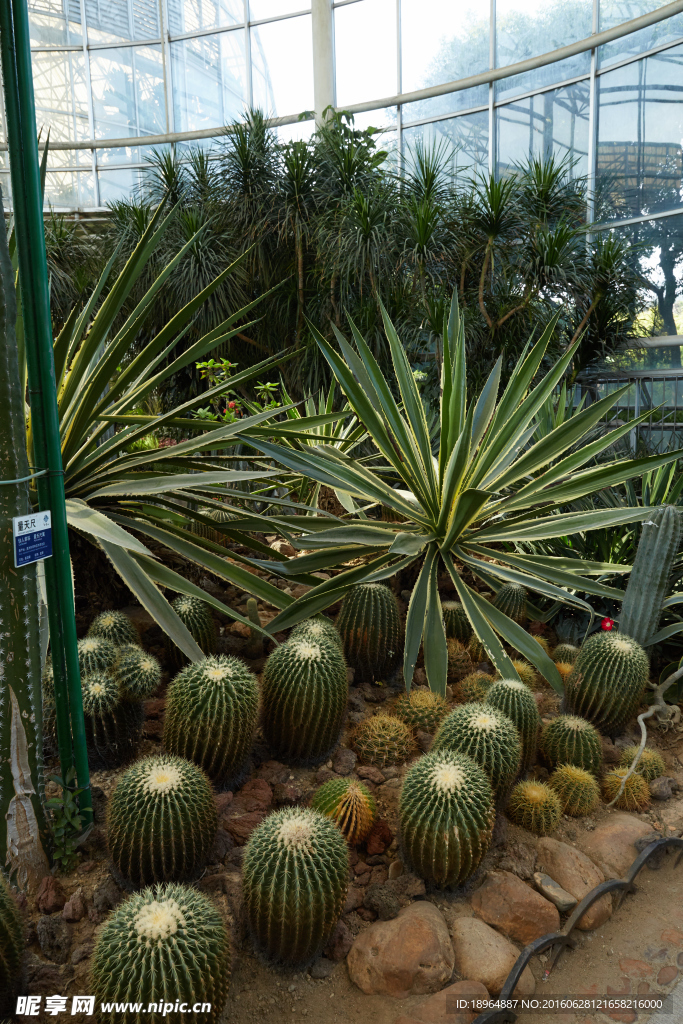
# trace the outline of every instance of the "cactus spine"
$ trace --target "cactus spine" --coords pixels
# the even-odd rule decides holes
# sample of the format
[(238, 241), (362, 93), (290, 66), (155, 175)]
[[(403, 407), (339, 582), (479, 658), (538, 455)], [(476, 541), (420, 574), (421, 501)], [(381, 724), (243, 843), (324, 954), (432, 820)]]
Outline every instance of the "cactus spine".
[[(175, 884), (159, 885), (132, 895), (117, 908), (103, 925), (97, 939), (91, 964), (91, 983), (96, 1003), (133, 1000), (143, 1009), (99, 1015), (111, 1024), (161, 1024), (165, 1021), (164, 1004), (187, 1003), (187, 1013), (175, 1014), (181, 1024), (198, 1024), (219, 1019), (227, 997), (229, 983), (230, 949), (228, 935), (219, 911), (205, 895), (187, 886)], [(211, 1004), (210, 1016), (205, 1012), (192, 1013), (192, 1006), (203, 1003)], [(158, 1005), (158, 1012), (146, 1012), (149, 1002)]]
[(529, 769), (535, 758), (540, 720), (536, 702), (532, 693), (526, 685), (518, 680), (500, 680), (492, 685), (486, 694), (486, 702), (496, 708), (511, 720), (519, 732), (522, 747), (521, 770)]
[(335, 823), (351, 846), (356, 846), (367, 838), (373, 827), (377, 814), (377, 808), (375, 800), (368, 788), (353, 778), (328, 779), (316, 792), (311, 801), (311, 807), (329, 818)]
[[(666, 774), (666, 765), (660, 753), (645, 746), (638, 761), (636, 770), (648, 783)], [(639, 751), (639, 744), (624, 748), (618, 767), (629, 768)]]
[[(214, 655), (216, 648), (216, 634), (214, 621), (208, 604), (197, 597), (182, 595), (173, 600), (172, 606), (179, 617), (203, 652), (207, 655)], [(174, 667), (179, 668), (187, 662), (186, 658), (170, 638), (166, 637), (165, 642), (168, 660)]]
[(410, 731), (405, 723), (394, 717), (382, 713), (360, 722), (352, 737), (352, 745), (362, 762), (381, 769), (404, 761), (409, 757), (413, 749), (413, 741)]
[(568, 711), (587, 719), (603, 732), (614, 733), (620, 730), (636, 713), (649, 676), (649, 664), (647, 656), (636, 640), (620, 633), (602, 632), (589, 637), (583, 645), (565, 687), (565, 702)]
[(412, 689), (410, 693), (405, 693), (400, 696), (396, 704), (395, 713), (409, 728), (423, 730), (430, 732), (436, 728), (448, 712), (448, 705), (446, 699), (430, 691)]
[(326, 640), (333, 642), (337, 647), (339, 651), (343, 656), (343, 642), (338, 630), (333, 622), (321, 615), (302, 621), (291, 632), (289, 639), (304, 639), (315, 642)]
[(139, 636), (136, 628), (129, 618), (122, 612), (110, 610), (101, 613), (94, 619), (88, 630), (88, 637), (101, 637), (109, 641), (118, 647), (128, 644), (139, 644)]
[(259, 694), (256, 678), (239, 658), (219, 655), (207, 658), (188, 666), (177, 675), (168, 689), (163, 739), (166, 750), (196, 763), (215, 781), (224, 785), (234, 785), (244, 772), (258, 718)]
[(521, 760), (521, 746), (518, 732), (511, 720), (496, 708), (486, 703), (471, 703), (457, 706), (443, 722), (436, 735), (432, 750), (436, 752), (446, 749), (468, 755), (483, 768), (490, 780), (495, 793), (499, 795), (507, 789), (519, 772)]
[(428, 753), (413, 764), (406, 774), (400, 800), (399, 811), (400, 829), (404, 853), (416, 873), (440, 887), (454, 887), (463, 884), (478, 867), (489, 846), (495, 817), (491, 785), (483, 769), (465, 754), (443, 749)]
[(507, 808), (507, 815), (513, 823), (539, 836), (549, 835), (556, 829), (562, 814), (562, 809), (559, 797), (547, 784), (539, 781), (525, 781), (517, 784), (511, 792)]
[(87, 636), (78, 642), (79, 667), (82, 677), (95, 673), (105, 673), (112, 668), (117, 656), (116, 646), (109, 640), (101, 636)]
[(466, 613), (464, 609), (460, 603), (455, 601), (444, 601), (442, 604), (442, 610), (446, 635), (448, 639), (455, 639), (465, 646), (469, 643), (473, 633), (473, 630)]
[(355, 668), (357, 681), (380, 679), (392, 672), (398, 664), (402, 649), (402, 639), (399, 609), (393, 593), (382, 583), (359, 584), (344, 599), (336, 624), (342, 639), (346, 659), (350, 667)]
[(584, 816), (592, 812), (599, 802), (599, 789), (597, 781), (591, 773), (573, 765), (561, 765), (552, 774), (549, 779), (549, 785), (558, 796), (562, 805), (563, 813), (572, 816)]
[(346, 666), (337, 646), (333, 641), (320, 639), (317, 643), (303, 638), (295, 638), (275, 649), (266, 662), (262, 678), (263, 704), (263, 731), (267, 742), (276, 754), (288, 761), (313, 764), (325, 759), (338, 742), (348, 699), (348, 687)]
[(527, 619), (527, 592), (523, 586), (513, 583), (502, 585), (492, 602), (494, 606), (518, 624), (524, 625)]
[(0, 871), (0, 1012), (10, 1012), (10, 1003), (20, 982), (21, 964), (24, 948), (23, 924), (7, 883)]
[(633, 566), (624, 596), (619, 621), (619, 631), (642, 645), (646, 644), (657, 631), (673, 563), (678, 551), (681, 538), (682, 524), (680, 513), (674, 506), (666, 505), (653, 509), (649, 516), (649, 521), (643, 525)]
[[(43, 808), (42, 717), (39, 612), (36, 563), (15, 569), (11, 519), (31, 510), (28, 483), (0, 485), (0, 717), (0, 865), (18, 873), (17, 879), (21, 888), (37, 886), (39, 879), (49, 871), (46, 853), (46, 826)], [(20, 377), (17, 351), (15, 274), (9, 256), (4, 215), (0, 229), (0, 479), (6, 481), (27, 478), (30, 472), (27, 455), (24, 390)], [(17, 813), (20, 805), (25, 820), (25, 839), (17, 833)], [(10, 756), (11, 751), (18, 753), (20, 758)]]
[(119, 649), (117, 659), (112, 669), (112, 674), (120, 689), (122, 697), (129, 700), (143, 700), (151, 696), (158, 687), (161, 681), (161, 666), (155, 657), (133, 644), (126, 644)]
[(569, 643), (560, 643), (555, 648), (552, 655), (554, 663), (564, 663), (572, 665), (576, 662), (581, 649)]
[(217, 830), (217, 816), (210, 783), (202, 770), (192, 763), (171, 754), (142, 759), (131, 766), (120, 779), (111, 798), (107, 818), (107, 842), (114, 865), (123, 876), (137, 887), (154, 883), (190, 879), (211, 847)]
[(596, 729), (586, 720), (576, 716), (560, 715), (550, 721), (542, 730), (539, 746), (543, 759), (552, 768), (565, 764), (573, 765), (594, 774), (598, 772), (602, 763), (602, 746), (600, 737)]
[(104, 673), (93, 673), (82, 677), (81, 685), (82, 691), (85, 728), (89, 759), (92, 766), (103, 768), (115, 768), (134, 758), (141, 736), (144, 718), (141, 701), (127, 700), (122, 701), (117, 683), (112, 676)]
[[(636, 771), (627, 778), (623, 791), (616, 801), (615, 806), (620, 809), (628, 811), (644, 811), (650, 806), (650, 794), (648, 784), (644, 777)], [(609, 803), (617, 796), (623, 780), (628, 772), (629, 768), (617, 768), (606, 772), (602, 782), (602, 789), (605, 802)]]
[(243, 899), (247, 920), (255, 943), (259, 950), (276, 961), (302, 965), (312, 960), (324, 946), (342, 912), (347, 890), (349, 865), (347, 845), (340, 831), (327, 817), (312, 809), (289, 808), (272, 813), (253, 831), (245, 849), (243, 865)]
[(452, 639), (447, 639), (447, 682), (450, 684), (456, 683), (473, 672), (473, 668), (472, 660), (468, 652), (458, 640)]
[(486, 673), (479, 671), (475, 671), (458, 682), (453, 688), (454, 700), (458, 703), (467, 703), (477, 701), (485, 701), (488, 690), (494, 681), (494, 677)]

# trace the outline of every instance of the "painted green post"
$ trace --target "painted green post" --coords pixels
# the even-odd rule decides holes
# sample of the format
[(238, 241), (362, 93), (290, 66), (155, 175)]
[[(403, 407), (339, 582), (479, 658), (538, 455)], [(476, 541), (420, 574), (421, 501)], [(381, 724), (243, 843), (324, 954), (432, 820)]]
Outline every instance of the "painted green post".
[(83, 713), (69, 550), (50, 311), (43, 214), (30, 47), (27, 0), (0, 0), (0, 43), (15, 226), (25, 337), (25, 346), (34, 443), (34, 465), (49, 472), (37, 479), (39, 509), (52, 509), (53, 556), (45, 561), (51, 651), (53, 660), (58, 738), (62, 777), (75, 765), (78, 787), (84, 790), (79, 802), (85, 826), (92, 818), (89, 775)]

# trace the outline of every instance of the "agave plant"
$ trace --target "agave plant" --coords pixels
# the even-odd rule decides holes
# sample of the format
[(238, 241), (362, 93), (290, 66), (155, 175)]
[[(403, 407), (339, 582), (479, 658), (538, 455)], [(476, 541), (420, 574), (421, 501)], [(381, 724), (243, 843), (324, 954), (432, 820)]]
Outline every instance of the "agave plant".
[[(575, 590), (620, 599), (623, 593), (591, 578), (611, 570), (609, 565), (504, 550), (515, 542), (559, 536), (637, 521), (648, 514), (642, 507), (552, 514), (575, 499), (678, 459), (681, 451), (595, 466), (594, 458), (634, 427), (632, 421), (576, 449), (576, 442), (587, 435), (622, 392), (617, 392), (571, 417), (534, 442), (537, 415), (565, 373), (575, 351), (578, 339), (533, 387), (555, 325), (553, 321), (533, 346), (528, 345), (501, 394), (501, 359), (496, 364), (476, 401), (467, 401), (464, 329), (455, 294), (443, 333), (439, 440), (434, 455), (424, 409), (403, 347), (383, 306), (382, 313), (400, 399), (398, 403), (361, 333), (352, 325), (355, 348), (337, 331), (340, 354), (313, 328), (316, 339), (355, 415), (371, 437), (382, 460), (376, 466), (362, 465), (331, 445), (298, 450), (253, 436), (250, 443), (291, 471), (304, 474), (363, 503), (351, 520), (329, 530), (313, 515), (299, 522), (300, 535), (291, 542), (306, 553), (285, 564), (261, 563), (283, 576), (337, 567), (361, 557), (363, 561), (324, 581), (279, 613), (268, 627), (274, 633), (331, 605), (358, 583), (385, 579), (418, 560), (423, 563), (408, 607), (403, 671), (409, 688), (421, 641), (430, 688), (445, 692), (447, 647), (436, 577), (445, 568), (473, 627), (503, 677), (517, 676), (501, 640), (520, 652), (561, 692), (562, 683), (556, 668), (533, 638), (473, 589), (463, 577), (462, 566), (488, 583), (515, 582), (546, 598), (591, 611)], [(367, 517), (371, 506), (386, 506), (401, 522), (378, 522)]]

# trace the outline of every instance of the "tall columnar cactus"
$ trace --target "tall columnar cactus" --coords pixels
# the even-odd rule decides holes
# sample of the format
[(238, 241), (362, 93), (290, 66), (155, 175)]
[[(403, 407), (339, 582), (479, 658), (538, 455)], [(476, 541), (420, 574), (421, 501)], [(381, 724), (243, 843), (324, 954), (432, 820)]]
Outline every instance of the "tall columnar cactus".
[(343, 910), (347, 890), (349, 863), (347, 844), (342, 834), (331, 820), (313, 809), (288, 808), (272, 813), (253, 831), (245, 849), (243, 864), (243, 902), (250, 931), (258, 950), (273, 960), (293, 965), (302, 965), (311, 961), (324, 946)]
[(400, 799), (399, 814), (401, 836), (404, 854), (417, 874), (440, 887), (461, 886), (479, 866), (489, 846), (495, 818), (491, 785), (483, 769), (466, 755), (443, 749), (428, 753), (413, 764), (406, 774)]
[(527, 593), (524, 587), (518, 584), (510, 583), (502, 586), (496, 595), (492, 602), (495, 607), (514, 621), (522, 625), (527, 621)]
[(293, 639), (275, 649), (266, 662), (262, 678), (263, 706), (263, 733), (273, 752), (286, 761), (313, 764), (325, 759), (338, 742), (348, 699), (348, 683), (345, 663), (337, 645), (329, 639), (309, 640), (303, 637)]
[(350, 845), (355, 846), (362, 842), (371, 832), (377, 816), (377, 808), (375, 800), (368, 788), (363, 783), (351, 778), (329, 779), (316, 791), (311, 801), (311, 807), (332, 820), (340, 830)]
[(88, 637), (101, 637), (113, 643), (117, 648), (127, 644), (139, 644), (139, 634), (132, 621), (123, 612), (109, 610), (101, 613), (94, 619), (88, 630)]
[(559, 715), (551, 720), (542, 730), (539, 747), (543, 759), (551, 769), (564, 764), (574, 765), (594, 774), (598, 772), (602, 763), (602, 746), (599, 732), (587, 721), (577, 716)]
[(466, 646), (474, 633), (471, 624), (463, 607), (459, 602), (453, 601), (444, 601), (442, 604), (442, 610), (446, 634), (447, 638), (457, 640), (461, 643)]
[(42, 737), (42, 712), (39, 613), (36, 565), (32, 564), (17, 569), (14, 565), (12, 518), (31, 511), (26, 479), (31, 471), (28, 464), (26, 442), (24, 390), (19, 373), (15, 327), (16, 317), (15, 277), (8, 251), (4, 215), (0, 227), (0, 481), (24, 479), (23, 483), (0, 485), (0, 866), (15, 871), (20, 886), (34, 888), (49, 870), (46, 854), (46, 826), (43, 808)]
[(633, 566), (624, 596), (619, 623), (619, 632), (631, 638), (641, 645), (645, 645), (657, 631), (673, 563), (678, 553), (683, 525), (680, 513), (672, 504), (653, 509), (643, 526)]
[(647, 683), (649, 674), (649, 664), (647, 656), (639, 643), (630, 637), (620, 633), (602, 632), (589, 637), (583, 645), (565, 686), (565, 702), (567, 710), (588, 719), (601, 731), (609, 734), (616, 733), (625, 726), (636, 713)]
[(490, 780), (494, 791), (498, 795), (504, 794), (519, 772), (521, 761), (521, 745), (518, 731), (510, 719), (496, 708), (486, 703), (471, 703), (457, 706), (444, 720), (436, 735), (432, 751), (450, 750), (468, 755), (483, 768)]
[(215, 782), (232, 786), (242, 778), (248, 760), (259, 711), (259, 692), (256, 678), (242, 661), (235, 657), (218, 655), (190, 665), (178, 674), (168, 689), (163, 739), (166, 750), (197, 763)]
[(327, 640), (332, 641), (343, 655), (343, 644), (341, 636), (334, 623), (330, 620), (321, 615), (303, 621), (296, 626), (292, 631), (289, 639), (306, 639), (315, 642), (322, 640)]
[[(109, 917), (99, 933), (91, 961), (91, 989), (98, 1007), (103, 1003), (128, 1003), (127, 1011), (117, 1008), (98, 1016), (111, 1024), (164, 1024), (169, 1007), (186, 1004), (187, 1012), (173, 1014), (183, 1024), (199, 1024), (218, 1021), (227, 998), (231, 958), (228, 934), (218, 910), (207, 896), (192, 888), (178, 884), (158, 885), (129, 896)], [(203, 1004), (210, 1004), (210, 1012), (200, 1010)], [(156, 1010), (148, 1011), (149, 1003), (155, 1004)]]
[(132, 765), (119, 780), (109, 803), (107, 819), (107, 843), (113, 863), (122, 876), (138, 887), (156, 882), (179, 881), (190, 879), (201, 864), (212, 844), (217, 830), (217, 815), (209, 780), (200, 767), (182, 758), (167, 754), (141, 760)]
[[(200, 648), (207, 655), (213, 655), (216, 650), (216, 634), (215, 625), (209, 605), (200, 599), (192, 596), (181, 595), (172, 602), (173, 608)], [(179, 668), (186, 663), (186, 659), (180, 650), (167, 636), (165, 642), (167, 657), (172, 667)]]
[(511, 792), (507, 807), (507, 815), (515, 824), (537, 835), (544, 836), (554, 832), (561, 818), (562, 808), (558, 795), (545, 783), (534, 780), (519, 782)]
[(406, 760), (413, 751), (414, 743), (410, 730), (404, 722), (395, 717), (383, 713), (361, 721), (353, 733), (352, 742), (353, 747), (362, 762), (378, 768), (395, 765)]
[(391, 590), (379, 582), (357, 585), (344, 599), (336, 624), (342, 638), (346, 660), (356, 672), (356, 681), (380, 679), (394, 671), (399, 661), (402, 650), (402, 634), (398, 604)]
[(119, 686), (121, 694), (125, 699), (143, 700), (151, 696), (158, 687), (161, 681), (161, 666), (155, 657), (134, 644), (126, 644), (119, 648), (116, 660), (111, 670), (111, 674)]
[(486, 702), (506, 715), (513, 723), (519, 732), (522, 748), (521, 770), (527, 770), (533, 762), (536, 753), (540, 719), (536, 702), (532, 692), (524, 683), (517, 680), (500, 680), (492, 685), (486, 695)]
[(81, 680), (86, 738), (91, 767), (106, 768), (116, 768), (128, 762), (134, 757), (141, 738), (144, 716), (141, 702), (134, 700), (122, 700), (118, 685), (111, 675), (104, 673), (92, 673)]
[(116, 659), (117, 653), (116, 645), (110, 640), (101, 636), (93, 636), (89, 635), (78, 642), (79, 667), (82, 677), (94, 673), (106, 673), (111, 669)]
[(13, 1011), (14, 1006), (10, 1006), (19, 984), (21, 972), (21, 964), (24, 948), (23, 924), (16, 905), (10, 894), (9, 888), (1, 871), (0, 873), (0, 1013)]

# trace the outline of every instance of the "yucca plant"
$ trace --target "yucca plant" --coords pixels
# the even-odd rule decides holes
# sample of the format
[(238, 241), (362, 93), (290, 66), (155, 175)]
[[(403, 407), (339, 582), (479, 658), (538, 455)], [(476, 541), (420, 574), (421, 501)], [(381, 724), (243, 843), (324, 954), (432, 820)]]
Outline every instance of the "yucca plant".
[[(504, 679), (517, 676), (501, 640), (525, 656), (560, 693), (562, 680), (550, 658), (524, 629), (476, 592), (459, 574), (455, 560), (497, 590), (501, 583), (516, 583), (546, 598), (591, 611), (573, 590), (621, 600), (623, 592), (589, 578), (610, 570), (602, 564), (536, 556), (509, 550), (516, 543), (641, 520), (648, 512), (640, 507), (553, 515), (558, 506), (681, 457), (678, 452), (593, 466), (594, 458), (634, 427), (634, 420), (575, 450), (576, 443), (594, 427), (625, 388), (592, 405), (529, 446), (536, 427), (535, 417), (569, 367), (578, 340), (533, 387), (555, 326), (555, 319), (516, 364), (500, 397), (502, 358), (497, 362), (477, 401), (467, 402), (464, 328), (455, 294), (444, 326), (439, 439), (434, 453), (423, 405), (404, 348), (383, 306), (382, 316), (400, 398), (397, 402), (367, 343), (352, 323), (355, 348), (334, 328), (340, 351), (336, 351), (313, 326), (311, 330), (356, 416), (371, 437), (384, 464), (362, 465), (330, 446), (298, 451), (252, 436), (250, 443), (288, 469), (345, 492), (363, 505), (352, 519), (328, 530), (312, 515), (299, 524), (303, 534), (291, 542), (308, 553), (282, 567), (271, 561), (269, 569), (284, 576), (336, 567), (363, 554), (365, 561), (315, 586), (268, 625), (273, 634), (331, 605), (358, 584), (386, 579), (420, 559), (423, 564), (408, 607), (403, 673), (409, 688), (422, 639), (429, 687), (443, 694), (447, 676), (447, 646), (437, 582), (440, 566), (445, 566), (474, 630)], [(403, 522), (372, 521), (366, 515), (370, 506), (385, 507), (402, 517)]]

